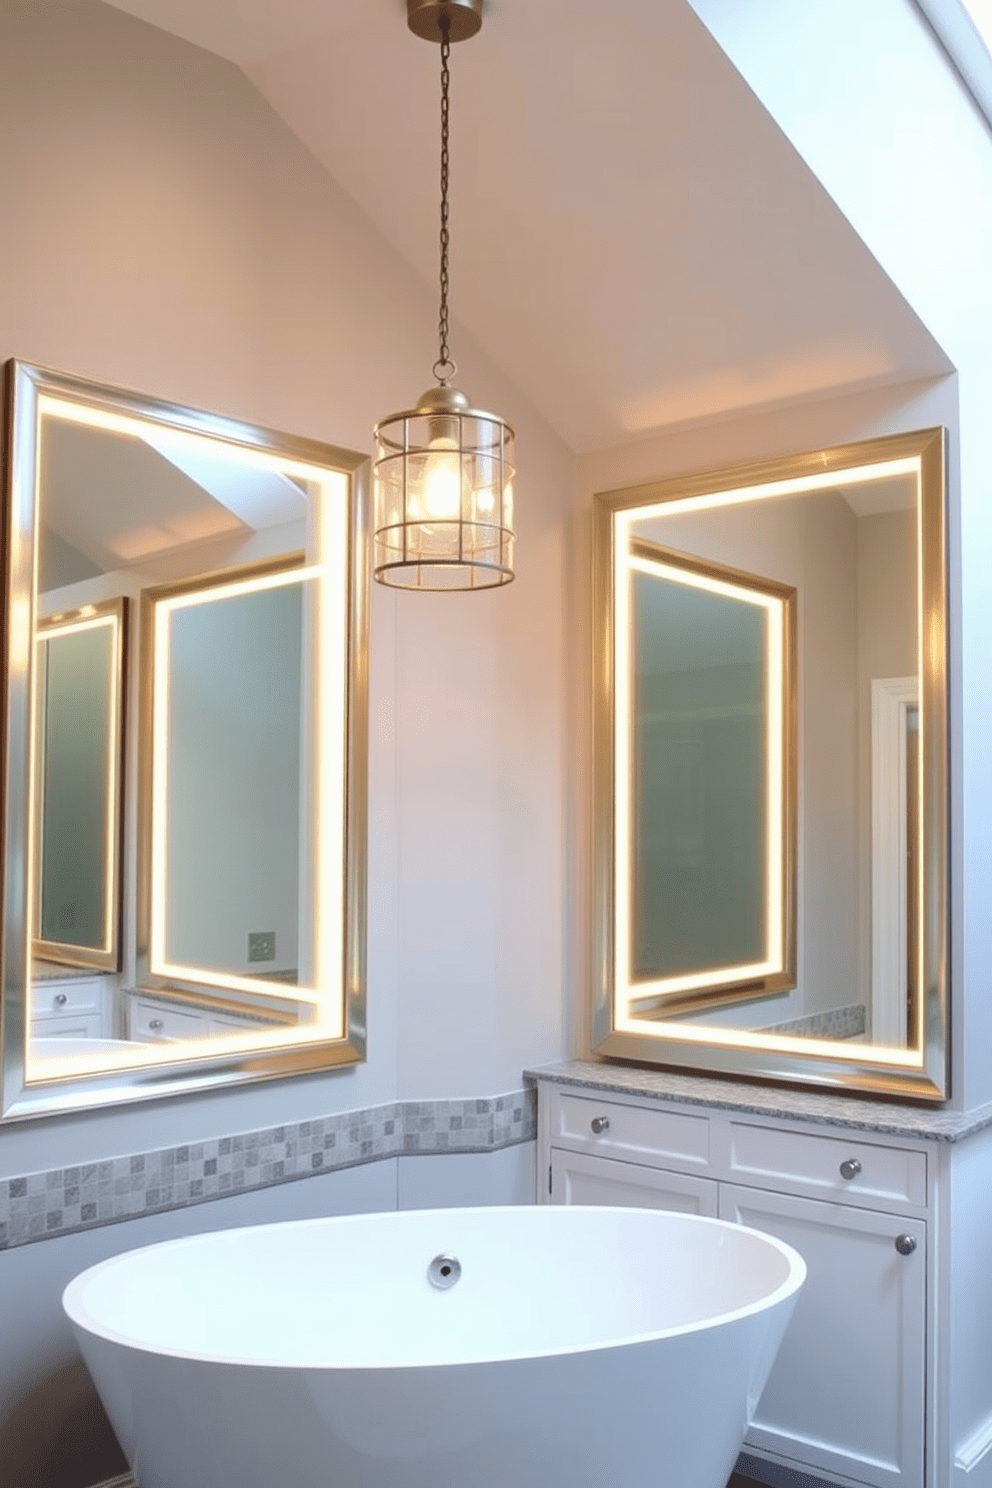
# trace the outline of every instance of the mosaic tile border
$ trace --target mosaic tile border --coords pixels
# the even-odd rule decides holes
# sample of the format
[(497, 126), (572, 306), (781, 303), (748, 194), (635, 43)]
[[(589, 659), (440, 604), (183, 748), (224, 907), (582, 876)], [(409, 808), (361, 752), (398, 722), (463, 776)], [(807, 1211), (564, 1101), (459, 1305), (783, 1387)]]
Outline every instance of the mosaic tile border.
[(0, 1250), (146, 1215), (164, 1212), (398, 1156), (485, 1153), (535, 1140), (537, 1127), (536, 1089), (530, 1088), (492, 1097), (398, 1102), (214, 1139), (0, 1180)]

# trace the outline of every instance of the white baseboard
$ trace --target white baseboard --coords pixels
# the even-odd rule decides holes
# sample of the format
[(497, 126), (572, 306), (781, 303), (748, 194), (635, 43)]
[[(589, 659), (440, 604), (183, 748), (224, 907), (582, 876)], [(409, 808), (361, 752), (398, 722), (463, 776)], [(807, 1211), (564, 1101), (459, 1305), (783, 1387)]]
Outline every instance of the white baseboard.
[(956, 1453), (954, 1464), (954, 1488), (992, 1488), (992, 1417), (989, 1417)]

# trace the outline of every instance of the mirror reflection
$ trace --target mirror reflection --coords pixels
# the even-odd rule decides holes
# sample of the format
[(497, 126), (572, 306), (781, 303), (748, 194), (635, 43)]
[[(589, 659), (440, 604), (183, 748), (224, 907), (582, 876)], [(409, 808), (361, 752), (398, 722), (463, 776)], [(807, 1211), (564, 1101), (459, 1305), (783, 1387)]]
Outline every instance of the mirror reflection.
[[(942, 436), (930, 431), (740, 471), (609, 494), (597, 499), (596, 636), (609, 686), (597, 699), (598, 917), (604, 976), (594, 1012), (597, 1051), (645, 1060), (840, 1081), (862, 1066), (865, 1081), (910, 1078), (942, 1066), (946, 887), (946, 726)], [(919, 1093), (934, 1094), (927, 1072)]]
[[(300, 861), (302, 816), (301, 741), (303, 698), (303, 584), (297, 566), (273, 574), (254, 572), (241, 578), (149, 595), (153, 681), (161, 691), (155, 702), (154, 794), (164, 803), (161, 820), (153, 820), (152, 895), (162, 912), (151, 921), (150, 971), (262, 992), (274, 990), (274, 983), (301, 986)], [(309, 940), (309, 916), (303, 934)]]
[[(354, 456), (15, 364), (14, 510), (25, 516), (25, 553), (34, 537), (33, 592), (11, 598), (32, 600), (34, 652), (26, 680), (26, 767), (31, 798), (24, 824), (29, 865), (22, 1010), (15, 1006), (11, 955), (5, 958), (5, 1096), (20, 1080), (25, 1101), (69, 1080), (84, 1101), (142, 1093), (142, 1069), (157, 1090), (328, 1064), (361, 1058), (363, 775), (355, 751), (363, 741), (364, 693), (356, 689), (364, 643), (364, 569), (356, 526)], [(4, 922), (17, 941), (16, 904), (8, 895)], [(16, 724), (17, 656), (10, 663)], [(14, 1043), (21, 1045), (23, 1068), (12, 1065)]]
[(618, 750), (629, 758), (629, 770), (619, 776), (618, 817), (631, 844), (631, 964), (620, 973), (632, 985), (631, 1009), (641, 1015), (674, 1016), (677, 1010), (763, 998), (795, 985), (792, 868), (795, 854), (794, 717), (795, 590), (632, 537), (627, 556), (628, 579), (617, 607), (618, 632), (631, 635), (630, 678), (629, 739), (625, 715), (618, 719)]
[(36, 776), (34, 956), (42, 962), (120, 970), (120, 849), (124, 723), (124, 642), (127, 618), (125, 598), (85, 606), (74, 612), (39, 618), (36, 627)]

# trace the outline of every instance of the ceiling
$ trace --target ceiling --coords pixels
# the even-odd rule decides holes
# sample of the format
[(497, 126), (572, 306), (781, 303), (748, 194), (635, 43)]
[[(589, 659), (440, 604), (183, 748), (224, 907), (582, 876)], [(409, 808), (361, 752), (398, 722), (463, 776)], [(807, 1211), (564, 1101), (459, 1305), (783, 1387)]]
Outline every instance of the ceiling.
[[(576, 452), (607, 448), (679, 425), (945, 373), (950, 363), (683, 0), (630, 0), (608, 7), (590, 0), (488, 0), (483, 31), (452, 54), (451, 265), (452, 355), (464, 327)], [(439, 53), (405, 27), (405, 0), (115, 0), (117, 7), (223, 56), (236, 64), (428, 285), (437, 286)], [(486, 407), (486, 387), (471, 385), (465, 391)], [(424, 384), (436, 352), (426, 347)]]

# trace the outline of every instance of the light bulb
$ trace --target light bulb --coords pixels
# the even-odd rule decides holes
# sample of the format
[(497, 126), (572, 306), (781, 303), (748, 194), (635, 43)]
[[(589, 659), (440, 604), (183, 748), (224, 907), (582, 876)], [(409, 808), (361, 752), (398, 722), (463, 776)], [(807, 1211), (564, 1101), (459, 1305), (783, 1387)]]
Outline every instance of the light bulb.
[(457, 519), (460, 513), (461, 499), (461, 475), (457, 441), (446, 436), (439, 436), (430, 441), (428, 454), (425, 462), (422, 492), (423, 508), (427, 518), (438, 520)]

